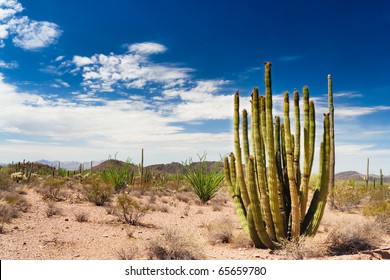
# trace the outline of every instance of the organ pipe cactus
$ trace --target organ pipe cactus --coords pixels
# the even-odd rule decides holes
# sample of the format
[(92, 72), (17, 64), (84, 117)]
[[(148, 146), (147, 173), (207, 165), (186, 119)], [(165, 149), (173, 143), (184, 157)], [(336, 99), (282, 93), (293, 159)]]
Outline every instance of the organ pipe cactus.
[[(329, 189), (333, 187), (334, 169), (334, 161), (333, 120), (333, 98), (331, 79), (328, 75), (328, 98), (332, 112), (324, 115), (324, 130), (320, 147), (318, 180), (312, 199), (309, 204), (309, 182), (313, 163), (315, 146), (315, 132), (316, 128), (314, 102), (309, 100), (309, 89), (305, 86), (303, 90), (303, 146), (301, 150), (301, 129), (299, 99), (299, 94), (296, 89), (293, 94), (294, 128), (293, 134), (290, 121), (290, 107), (289, 92), (284, 92), (284, 115), (282, 124), (279, 116), (273, 117), (273, 109), (271, 77), (271, 63), (265, 62), (265, 96), (260, 96), (256, 87), (253, 91), (251, 97), (251, 134), (248, 133), (248, 112), (244, 110), (242, 116), (242, 134), (240, 138), (240, 123), (239, 92), (234, 93), (234, 116), (233, 120), (234, 138), (234, 152), (224, 159), (225, 180), (230, 194), (233, 198), (239, 220), (245, 232), (250, 236), (256, 247), (261, 248), (274, 248), (279, 246), (284, 239), (297, 240), (300, 235), (313, 236), (316, 232), (324, 212)], [(301, 168), (301, 153), (303, 156)]]

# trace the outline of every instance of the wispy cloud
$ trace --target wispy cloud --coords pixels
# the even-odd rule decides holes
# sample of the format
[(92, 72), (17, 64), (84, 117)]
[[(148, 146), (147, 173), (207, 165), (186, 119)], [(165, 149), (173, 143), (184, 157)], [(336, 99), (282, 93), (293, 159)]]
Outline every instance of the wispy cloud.
[(337, 92), (333, 94), (334, 98), (358, 98), (363, 97), (363, 94), (357, 92), (351, 91), (347, 91), (349, 92)]
[(35, 50), (43, 48), (56, 42), (59, 37), (61, 36), (62, 32), (58, 25), (54, 23), (45, 21), (39, 21), (33, 20), (26, 16), (17, 15), (23, 11), (22, 5), (16, 0), (0, 0), (0, 47), (5, 46), (5, 40), (11, 37), (15, 46), (28, 50)]
[(15, 61), (10, 62), (6, 62), (2, 60), (0, 60), (0, 68), (9, 69), (15, 69), (19, 67), (19, 64)]

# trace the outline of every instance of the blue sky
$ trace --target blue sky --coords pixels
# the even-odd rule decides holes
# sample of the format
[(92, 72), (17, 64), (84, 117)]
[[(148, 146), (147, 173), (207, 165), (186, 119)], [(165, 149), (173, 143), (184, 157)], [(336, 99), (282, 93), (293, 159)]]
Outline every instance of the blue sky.
[(156, 0), (136, 1), (114, 0), (110, 1), (40, 0), (0, 0), (0, 162), (47, 159), (64, 161), (73, 160), (84, 161), (104, 159), (118, 152), (118, 158), (139, 162), (141, 148), (145, 149), (146, 164), (182, 161), (206, 150), (211, 161), (232, 151), (232, 95), (237, 89), (241, 92), (243, 108), (248, 108), (248, 98), (253, 87), (258, 86), (263, 93), (263, 61), (273, 62), (273, 85), (275, 114), (280, 114), (282, 93), (308, 85), (318, 113), (317, 146), (322, 132), (322, 113), (326, 111), (327, 73), (332, 74), (335, 94), (336, 136), (336, 171), (356, 170), (364, 173), (367, 156), (370, 160), (372, 173), (378, 173), (381, 167), (385, 174), (390, 174), (390, 70), (390, 3), (386, 1), (296, 1), (190, 1)]

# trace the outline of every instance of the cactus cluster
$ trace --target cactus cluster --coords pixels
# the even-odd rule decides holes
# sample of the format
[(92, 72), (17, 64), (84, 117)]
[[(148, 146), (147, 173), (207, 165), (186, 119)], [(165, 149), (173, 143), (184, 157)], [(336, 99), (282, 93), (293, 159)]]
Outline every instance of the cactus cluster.
[[(329, 189), (333, 187), (334, 169), (334, 142), (330, 140), (333, 135), (333, 109), (332, 82), (329, 74), (328, 79), (328, 96), (330, 113), (324, 114), (324, 130), (319, 156), (320, 160), (317, 185), (309, 204), (309, 183), (313, 162), (315, 146), (315, 132), (316, 128), (314, 102), (310, 100), (308, 86), (303, 88), (303, 147), (301, 151), (301, 130), (299, 100), (299, 92), (294, 89), (294, 114), (295, 132), (291, 133), (290, 116), (289, 92), (284, 92), (284, 123), (281, 123), (280, 116), (273, 117), (272, 109), (271, 62), (265, 62), (265, 96), (259, 96), (258, 89), (254, 88), (251, 101), (250, 136), (248, 126), (248, 111), (242, 110), (242, 135), (240, 139), (240, 128), (239, 95), (237, 91), (234, 96), (234, 119), (233, 123), (234, 137), (234, 152), (224, 159), (225, 180), (230, 194), (233, 198), (237, 214), (243, 228), (251, 238), (257, 248), (274, 248), (279, 246), (284, 239), (297, 240), (301, 234), (311, 236), (316, 233), (325, 208)], [(303, 153), (302, 168), (301, 167), (301, 153)]]

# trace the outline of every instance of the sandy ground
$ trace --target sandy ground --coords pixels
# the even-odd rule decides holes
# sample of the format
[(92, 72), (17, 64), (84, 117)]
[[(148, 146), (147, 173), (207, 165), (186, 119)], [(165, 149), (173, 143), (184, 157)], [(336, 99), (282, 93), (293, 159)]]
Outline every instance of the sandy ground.
[[(133, 259), (149, 259), (148, 249), (152, 244), (161, 243), (168, 230), (173, 230), (184, 238), (188, 238), (198, 251), (202, 253), (203, 259), (225, 260), (262, 259), (295, 259), (294, 255), (284, 251), (259, 250), (250, 246), (250, 242), (244, 236), (235, 213), (234, 206), (226, 192), (220, 191), (216, 198), (204, 205), (198, 203), (196, 197), (190, 193), (184, 193), (173, 190), (166, 191), (158, 195), (135, 193), (139, 202), (155, 211), (149, 210), (142, 219), (142, 226), (131, 226), (124, 223), (118, 216), (109, 214), (106, 209), (85, 201), (78, 199), (76, 194), (72, 194), (66, 201), (55, 202), (55, 206), (61, 210), (62, 214), (48, 217), (46, 213), (48, 204), (36, 190), (26, 188), (25, 197), (31, 205), (27, 213), (21, 213), (20, 217), (4, 225), (4, 233), (0, 235), (0, 259), (21, 260), (116, 260), (123, 258), (124, 254), (130, 254), (135, 251)], [(318, 234), (311, 242), (317, 252), (308, 257), (314, 259), (390, 259), (390, 249), (378, 250), (351, 255), (335, 256), (330, 257), (323, 253), (321, 247), (333, 228), (339, 227), (345, 219), (356, 221), (364, 218), (360, 215), (344, 213), (327, 210)], [(210, 228), (219, 223), (231, 225), (233, 238), (229, 243), (222, 243), (215, 239), (210, 238)], [(76, 221), (76, 213), (87, 213), (88, 222), (80, 222)], [(380, 248), (390, 248), (390, 237), (386, 234)], [(183, 197), (187, 197), (189, 201), (182, 201)]]

